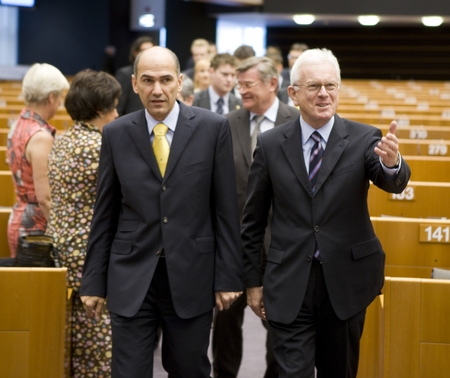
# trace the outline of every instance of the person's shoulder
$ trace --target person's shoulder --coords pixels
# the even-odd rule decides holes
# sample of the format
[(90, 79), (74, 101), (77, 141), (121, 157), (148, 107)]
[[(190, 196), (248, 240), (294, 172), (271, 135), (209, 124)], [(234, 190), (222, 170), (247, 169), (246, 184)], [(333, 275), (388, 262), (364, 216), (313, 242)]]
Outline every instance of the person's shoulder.
[(282, 102), (281, 101), (279, 105), (280, 109), (280, 110), (284, 110), (290, 113), (291, 115), (296, 117), (299, 116), (300, 112), (298, 108), (290, 106)]
[(196, 106), (192, 106), (190, 107), (186, 107), (184, 110), (185, 113), (191, 111), (195, 116), (201, 120), (206, 119), (209, 121), (214, 122), (218, 122), (222, 123), (225, 119), (225, 117), (216, 113), (211, 111), (211, 110)]
[(231, 111), (225, 115), (228, 119), (230, 122), (245, 119), (245, 117), (249, 117), (249, 113), (246, 109), (242, 107), (242, 108), (235, 110)]
[(375, 132), (379, 129), (374, 126), (345, 118), (341, 118), (340, 116), (336, 114), (335, 117), (335, 124), (337, 124), (341, 123), (351, 132), (360, 131), (358, 132), (364, 133), (362, 132), (370, 133)]
[(114, 75), (117, 80), (124, 79), (124, 78), (129, 79), (130, 77), (133, 73), (133, 65), (128, 65), (118, 69)]
[(199, 91), (194, 93), (194, 97), (193, 106), (200, 106), (200, 102), (202, 102), (209, 97), (208, 93), (208, 89), (204, 89), (206, 90)]
[(288, 121), (273, 128), (268, 130), (261, 134), (261, 138), (265, 139), (266, 140), (278, 140), (280, 137), (284, 139), (286, 134), (287, 136), (291, 135), (295, 130), (297, 127), (300, 131), (300, 125), (297, 117)]
[(141, 122), (145, 122), (145, 113), (143, 109), (130, 113), (124, 115), (119, 117), (113, 121), (104, 126), (103, 132), (108, 131), (106, 132), (114, 131), (118, 129), (120, 130), (125, 128), (125, 126), (130, 126)]

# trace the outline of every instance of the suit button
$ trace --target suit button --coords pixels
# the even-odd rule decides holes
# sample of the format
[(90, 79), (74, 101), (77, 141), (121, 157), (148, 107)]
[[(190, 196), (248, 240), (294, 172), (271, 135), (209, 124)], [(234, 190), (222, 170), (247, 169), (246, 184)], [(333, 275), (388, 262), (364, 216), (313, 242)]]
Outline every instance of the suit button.
[(159, 249), (157, 252), (156, 250), (156, 255), (158, 255), (159, 256), (161, 252)]
[(306, 259), (308, 261), (306, 262), (311, 262), (312, 260), (312, 256), (310, 255), (308, 255)]
[(163, 223), (167, 224), (168, 222), (168, 218), (166, 217), (163, 218)]
[(162, 187), (162, 191), (166, 191), (167, 187), (166, 189), (166, 185), (163, 185)]
[(314, 230), (316, 233), (319, 232), (319, 226), (314, 226)]

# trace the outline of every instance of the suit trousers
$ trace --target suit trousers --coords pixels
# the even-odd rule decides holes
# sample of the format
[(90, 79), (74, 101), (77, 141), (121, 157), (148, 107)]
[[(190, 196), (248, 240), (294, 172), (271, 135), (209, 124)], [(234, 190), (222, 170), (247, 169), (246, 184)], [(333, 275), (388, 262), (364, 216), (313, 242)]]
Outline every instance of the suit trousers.
[(211, 365), (207, 355), (212, 319), (212, 310), (206, 313), (190, 319), (181, 319), (176, 313), (172, 301), (167, 272), (165, 258), (161, 256), (145, 299), (137, 314), (132, 317), (124, 317), (111, 312), (112, 330), (112, 378), (153, 378), (153, 357), (155, 340), (159, 325), (162, 329), (162, 363), (170, 378), (203, 378), (210, 377)]
[(331, 305), (323, 274), (321, 261), (314, 259), (312, 265), (305, 298), (297, 318), (290, 324), (285, 324), (269, 321), (273, 331), (275, 357), (280, 367), (280, 378), (314, 378), (314, 366), (317, 370), (317, 378), (355, 378), (357, 374), (360, 340), (363, 330), (365, 315), (365, 310), (346, 320), (342, 320), (337, 317)]
[[(245, 309), (247, 305), (246, 295), (242, 295), (234, 302), (228, 310), (216, 311), (214, 319), (212, 345), (214, 378), (233, 378), (237, 377), (242, 359), (243, 351), (243, 334), (242, 329)], [(271, 329), (266, 321), (262, 321), (263, 325), (267, 330), (266, 345), (266, 361), (267, 367), (264, 378), (278, 378), (278, 366), (273, 354), (272, 341), (272, 333)]]

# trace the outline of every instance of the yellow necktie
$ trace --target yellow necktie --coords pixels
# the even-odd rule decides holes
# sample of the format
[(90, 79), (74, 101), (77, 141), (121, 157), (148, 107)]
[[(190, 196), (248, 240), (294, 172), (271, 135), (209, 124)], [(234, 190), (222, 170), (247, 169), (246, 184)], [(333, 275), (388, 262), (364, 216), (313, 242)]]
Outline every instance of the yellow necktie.
[(158, 164), (161, 175), (163, 178), (165, 173), (170, 150), (169, 144), (166, 138), (166, 134), (169, 128), (164, 124), (160, 123), (155, 126), (153, 130), (154, 134), (154, 139), (152, 147)]

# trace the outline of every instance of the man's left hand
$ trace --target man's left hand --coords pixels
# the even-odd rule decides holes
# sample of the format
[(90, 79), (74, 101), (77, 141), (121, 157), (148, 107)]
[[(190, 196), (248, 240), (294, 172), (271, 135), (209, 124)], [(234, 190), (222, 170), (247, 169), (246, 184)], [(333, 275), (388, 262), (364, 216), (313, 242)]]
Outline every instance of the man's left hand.
[(387, 168), (392, 168), (397, 165), (398, 153), (398, 145), (399, 145), (397, 137), (396, 138), (395, 133), (397, 126), (396, 121), (392, 121), (390, 125), (388, 133), (384, 136), (378, 144), (378, 146), (374, 148), (375, 153), (380, 156), (383, 163)]
[(238, 297), (242, 295), (242, 291), (240, 292), (230, 292), (217, 291), (215, 294), (216, 304), (219, 310), (221, 311), (224, 309), (228, 309), (231, 305)]

